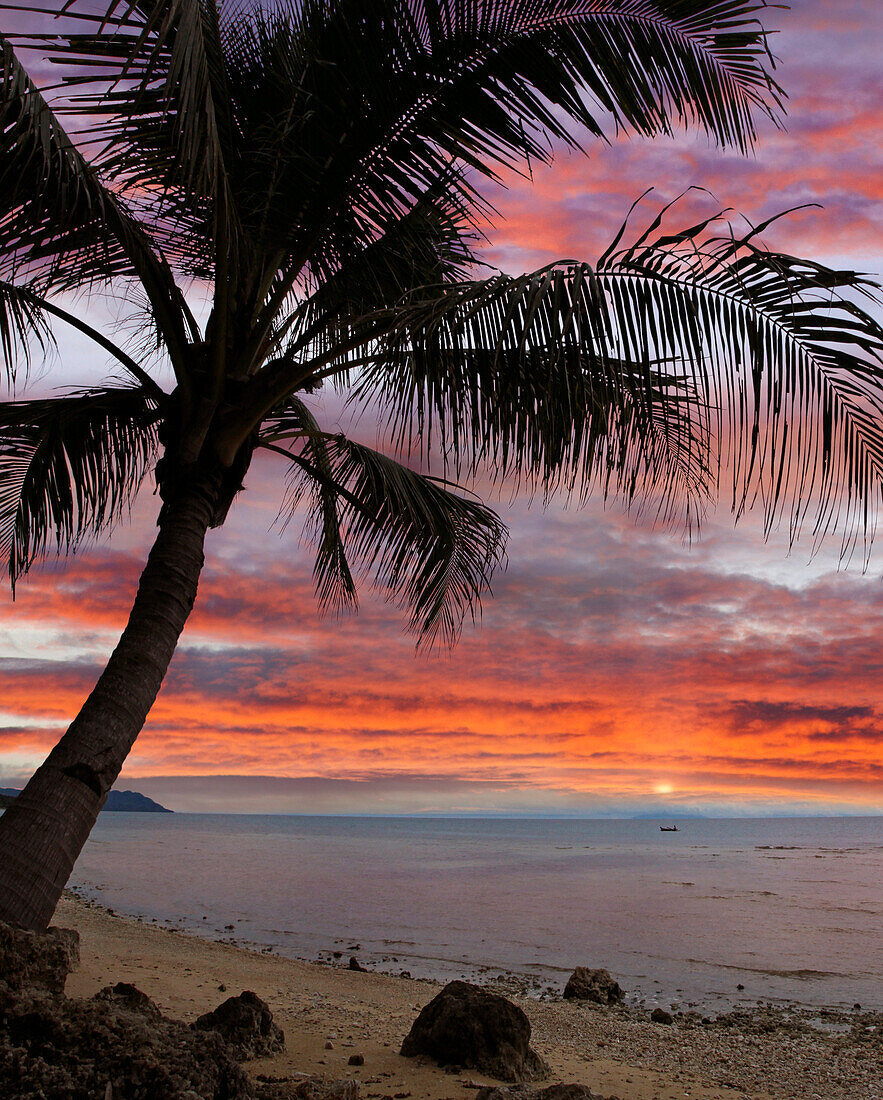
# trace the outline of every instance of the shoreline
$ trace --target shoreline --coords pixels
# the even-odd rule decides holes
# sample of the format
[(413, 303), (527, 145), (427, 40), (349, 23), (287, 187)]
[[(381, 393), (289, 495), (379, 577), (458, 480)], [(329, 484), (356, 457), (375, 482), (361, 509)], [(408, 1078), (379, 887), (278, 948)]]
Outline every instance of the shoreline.
[[(441, 983), (300, 960), (169, 929), (116, 914), (66, 892), (52, 923), (77, 929), (81, 937), (81, 966), (66, 983), (68, 996), (86, 997), (117, 981), (131, 982), (153, 999), (165, 1014), (188, 1021), (247, 988), (266, 1000), (286, 1034), (285, 1053), (246, 1064), (250, 1073), (283, 1076), (300, 1072), (360, 1080), (363, 1100), (404, 1092), (413, 1100), (449, 1100), (491, 1080), (469, 1070), (455, 1076), (434, 1065), (400, 1057), (397, 1051), (419, 1009), (441, 989)], [(541, 1001), (490, 981), (485, 984), (520, 1004), (532, 1022), (533, 1045), (552, 1067), (552, 1081), (584, 1084), (603, 1096), (631, 1100), (803, 1100), (817, 1094), (828, 1100), (875, 1100), (883, 1095), (883, 1014), (825, 1012), (826, 1031), (818, 1028), (818, 1009), (742, 1009), (705, 1022), (695, 1013), (678, 1014), (671, 1026), (651, 1023), (647, 1011), (632, 1007), (608, 1008), (550, 999)], [(346, 1065), (351, 1053), (364, 1053), (364, 1067)]]
[[(356, 953), (368, 973), (397, 978), (404, 975), (414, 981), (432, 983), (439, 988), (452, 979), (487, 985), (506, 996), (516, 996), (543, 1002), (558, 1001), (573, 967), (544, 964), (528, 964), (524, 970), (472, 960), (444, 958), (424, 955), (404, 959), (355, 944), (353, 936), (333, 941), (335, 946), (321, 949), (311, 956), (286, 950), (285, 945), (247, 937), (235, 924), (201, 923), (194, 917), (173, 919), (158, 917), (137, 909), (115, 909), (102, 900), (100, 886), (84, 883), (68, 887), (65, 892), (84, 904), (141, 925), (175, 932), (208, 942), (218, 943), (313, 966), (339, 968), (341, 961)], [(834, 1003), (767, 994), (757, 998), (749, 992), (739, 992), (737, 982), (749, 982), (752, 976), (798, 977), (789, 971), (754, 969), (734, 965), (722, 968), (733, 971), (734, 990), (687, 994), (681, 989), (624, 988), (623, 1007), (636, 1012), (649, 1012), (658, 1007), (668, 1011), (714, 1016), (729, 1012), (753, 1012), (760, 1007), (803, 1013), (818, 1020), (848, 1016), (853, 1003), (844, 1000)], [(864, 1007), (883, 1013), (883, 988), (879, 999)], [(799, 972), (801, 980), (810, 981), (815, 971)], [(427, 962), (429, 973), (413, 972)], [(617, 971), (612, 975), (621, 982), (629, 980)]]

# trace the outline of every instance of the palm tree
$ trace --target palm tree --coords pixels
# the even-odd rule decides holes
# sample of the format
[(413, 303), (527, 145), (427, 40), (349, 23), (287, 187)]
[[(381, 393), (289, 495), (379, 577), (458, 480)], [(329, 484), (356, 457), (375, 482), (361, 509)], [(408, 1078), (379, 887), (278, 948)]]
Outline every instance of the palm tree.
[[(106, 11), (72, 0), (52, 34), (3, 39), (0, 117), (0, 334), (10, 382), (60, 322), (73, 325), (118, 362), (117, 382), (52, 398), (0, 403), (0, 540), (13, 584), (48, 550), (68, 551), (121, 519), (151, 470), (162, 499), (156, 535), (123, 636), (81, 712), (0, 822), (0, 918), (44, 928), (100, 808), (149, 712), (196, 596), (207, 528), (222, 524), (257, 449), (269, 451), (286, 477), (285, 513), (308, 506), (316, 545), (315, 580), (321, 604), (349, 608), (365, 575), (403, 605), (420, 640), (453, 641), (465, 614), (473, 614), (503, 555), (505, 529), (493, 512), (456, 483), (481, 470), (517, 477), (544, 493), (601, 491), (692, 522), (723, 476), (737, 511), (761, 499), (769, 522), (842, 528), (847, 540), (869, 535), (883, 461), (883, 334), (854, 294), (868, 287), (858, 276), (763, 250), (755, 233), (716, 232), (713, 219), (670, 234), (660, 217), (630, 245), (622, 233), (594, 266), (569, 261), (521, 276), (481, 272), (475, 250), (489, 213), (479, 186), (501, 169), (549, 159), (553, 142), (576, 147), (575, 130), (600, 139), (608, 126), (652, 136), (684, 122), (742, 150), (753, 144), (757, 116), (782, 113), (756, 0), (275, 0), (263, 8), (236, 0), (105, 0)], [(387, 454), (321, 428), (309, 396), (325, 383), (381, 414), (390, 432)], [(142, 304), (139, 345), (125, 348), (71, 312), (66, 295), (104, 289), (111, 283)], [(27, 74), (19, 55), (35, 47), (61, 66), (56, 111)], [(208, 288), (211, 310), (201, 324), (187, 300), (192, 287)], [(170, 393), (156, 381), (158, 359), (175, 377)], [(413, 470), (432, 456), (442, 477)], [(71, 137), (61, 125), (64, 111), (76, 116)]]

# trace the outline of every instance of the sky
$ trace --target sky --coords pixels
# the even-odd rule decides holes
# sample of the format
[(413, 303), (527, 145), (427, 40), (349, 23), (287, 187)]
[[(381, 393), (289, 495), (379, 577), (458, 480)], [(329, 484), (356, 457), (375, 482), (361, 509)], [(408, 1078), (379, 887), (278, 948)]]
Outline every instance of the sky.
[[(874, 550), (868, 568), (840, 566), (836, 541), (818, 553), (777, 533), (764, 542), (756, 515), (735, 526), (725, 506), (708, 516), (698, 539), (648, 525), (594, 499), (581, 509), (560, 501), (544, 508), (504, 488), (486, 496), (511, 526), (507, 569), (498, 575), (481, 616), (451, 653), (417, 653), (399, 609), (366, 590), (357, 617), (320, 616), (312, 591), (311, 559), (293, 523), (284, 533), (273, 523), (285, 481), (271, 458), (256, 463), (224, 529), (210, 533), (201, 592), (162, 691), (116, 786), (138, 789), (176, 810), (323, 813), (495, 813), (605, 816), (883, 813), (883, 550)], [(883, 148), (880, 143), (882, 11), (877, 0), (795, 0), (791, 11), (770, 11), (779, 80), (789, 94), (787, 131), (764, 125), (753, 157), (723, 153), (696, 135), (591, 146), (588, 157), (571, 153), (489, 195), (500, 216), (485, 250), (488, 260), (514, 272), (566, 257), (590, 260), (604, 249), (635, 198), (653, 184), (646, 215), (695, 184), (709, 190), (683, 199), (685, 223), (694, 207), (731, 206), (756, 222), (785, 207), (820, 203), (775, 225), (764, 237), (772, 245), (828, 263), (883, 273)], [(123, 627), (154, 527), (156, 500), (147, 486), (128, 526), (65, 562), (49, 561), (0, 601), (0, 785), (21, 785), (82, 704)], [(34, 378), (33, 391), (108, 377), (109, 365), (74, 338), (64, 338), (57, 358)], [(342, 415), (333, 397), (317, 396), (318, 406), (332, 422)], [(98, 320), (114, 307), (94, 307)], [(373, 442), (370, 423), (358, 430)]]

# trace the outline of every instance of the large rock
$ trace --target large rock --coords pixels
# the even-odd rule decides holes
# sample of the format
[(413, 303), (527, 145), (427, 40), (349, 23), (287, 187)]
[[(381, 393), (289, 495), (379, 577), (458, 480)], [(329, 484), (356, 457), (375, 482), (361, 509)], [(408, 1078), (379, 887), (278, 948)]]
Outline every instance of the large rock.
[(10, 989), (17, 990), (32, 988), (40, 988), (56, 993), (62, 992), (68, 975), (79, 963), (79, 935), (73, 929), (51, 928), (39, 933), (24, 930), (0, 921), (0, 981), (5, 981)]
[(594, 1002), (600, 1004), (612, 1004), (621, 1002), (623, 998), (623, 990), (606, 969), (592, 969), (584, 967), (576, 967), (568, 980), (563, 993), (564, 998)]
[(401, 1054), (407, 1057), (427, 1055), (442, 1065), (457, 1065), (476, 1069), (500, 1080), (519, 1082), (548, 1076), (549, 1067), (529, 1046), (531, 1030), (528, 1018), (520, 1008), (505, 998), (466, 982), (453, 981), (422, 1009), (402, 1045)]
[(615, 1096), (606, 1098), (594, 1092), (586, 1086), (574, 1083), (569, 1084), (558, 1083), (541, 1090), (520, 1085), (508, 1088), (498, 1087), (487, 1087), (479, 1089), (474, 1100), (616, 1100)]
[(14, 991), (7, 989), (0, 991), (0, 1096), (25, 1100), (83, 1100), (110, 1096), (115, 1100), (253, 1100), (257, 1092), (244, 1071), (231, 1056), (220, 1036), (211, 1032), (195, 1032), (185, 1024), (155, 1015), (142, 1003), (136, 1010), (125, 1006), (123, 996), (100, 996), (84, 1002), (36, 990)]
[(274, 1023), (270, 1007), (252, 991), (245, 991), (237, 997), (230, 997), (214, 1010), (197, 1018), (192, 1027), (200, 1030), (212, 1030), (220, 1033), (237, 1059), (246, 1060), (279, 1052), (284, 1049), (284, 1032)]

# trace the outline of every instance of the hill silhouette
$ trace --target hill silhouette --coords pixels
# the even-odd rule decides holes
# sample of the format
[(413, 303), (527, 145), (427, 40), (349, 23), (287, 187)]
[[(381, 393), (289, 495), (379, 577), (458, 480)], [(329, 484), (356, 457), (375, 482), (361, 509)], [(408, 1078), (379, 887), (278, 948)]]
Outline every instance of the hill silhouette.
[[(102, 811), (119, 812), (143, 812), (172, 813), (173, 811), (138, 792), (128, 791), (111, 790)], [(0, 809), (10, 805), (21, 791), (11, 788), (0, 788)]]

